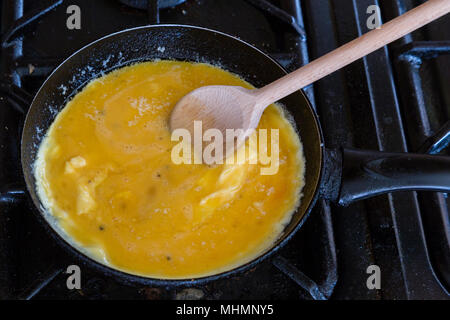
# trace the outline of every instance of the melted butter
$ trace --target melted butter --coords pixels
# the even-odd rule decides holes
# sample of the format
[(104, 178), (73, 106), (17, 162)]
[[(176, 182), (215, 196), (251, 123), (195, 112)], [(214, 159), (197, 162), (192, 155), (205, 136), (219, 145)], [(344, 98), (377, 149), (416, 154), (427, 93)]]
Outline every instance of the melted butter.
[[(304, 165), (301, 145), (297, 134), (279, 106), (271, 105), (264, 113), (258, 128), (279, 129), (280, 151), (279, 171), (274, 175), (260, 175), (261, 164), (227, 164), (212, 166), (188, 164), (174, 165), (171, 160), (171, 149), (177, 142), (171, 141), (167, 122), (172, 108), (180, 98), (196, 88), (207, 85), (237, 85), (252, 89), (249, 84), (232, 74), (211, 65), (171, 61), (141, 63), (120, 69), (91, 82), (67, 104), (52, 124), (40, 148), (35, 168), (39, 195), (46, 209), (54, 216), (65, 233), (94, 258), (115, 268), (136, 274), (161, 278), (188, 278), (208, 275), (231, 269), (252, 259), (270, 246), (279, 236), (298, 204), (303, 183)], [(257, 150), (250, 149), (248, 157), (257, 157)]]

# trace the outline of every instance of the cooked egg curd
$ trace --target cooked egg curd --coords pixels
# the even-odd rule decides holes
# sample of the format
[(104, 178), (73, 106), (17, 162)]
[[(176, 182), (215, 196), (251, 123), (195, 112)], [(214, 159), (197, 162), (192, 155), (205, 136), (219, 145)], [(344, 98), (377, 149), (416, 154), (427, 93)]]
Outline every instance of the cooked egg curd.
[[(156, 61), (140, 63), (119, 69), (92, 81), (68, 103), (55, 119), (41, 145), (35, 167), (39, 196), (44, 206), (56, 219), (63, 232), (94, 259), (114, 268), (134, 274), (167, 279), (193, 278), (214, 274), (231, 269), (251, 260), (268, 248), (279, 236), (298, 205), (303, 185), (304, 163), (301, 144), (294, 128), (279, 106), (271, 105), (263, 114), (259, 128), (279, 129), (279, 169), (275, 175), (262, 175), (259, 170), (265, 165), (245, 163), (216, 165), (194, 164), (174, 164), (171, 158), (171, 148), (178, 143), (171, 140), (168, 121), (172, 109), (179, 99), (196, 88), (207, 85), (233, 85), (253, 88), (250, 84), (231, 73), (209, 64), (171, 61)], [(249, 155), (254, 154), (258, 150), (251, 149)]]

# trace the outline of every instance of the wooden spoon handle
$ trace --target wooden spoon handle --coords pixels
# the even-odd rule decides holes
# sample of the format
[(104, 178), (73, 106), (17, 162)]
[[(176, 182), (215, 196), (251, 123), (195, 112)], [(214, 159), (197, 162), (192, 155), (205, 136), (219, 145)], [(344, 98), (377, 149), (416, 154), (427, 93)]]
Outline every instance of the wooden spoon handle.
[(256, 91), (258, 105), (264, 108), (268, 105), (314, 82), (388, 44), (442, 16), (450, 12), (450, 0), (428, 0), (427, 2), (384, 24), (379, 29), (375, 29), (315, 60), (299, 69)]

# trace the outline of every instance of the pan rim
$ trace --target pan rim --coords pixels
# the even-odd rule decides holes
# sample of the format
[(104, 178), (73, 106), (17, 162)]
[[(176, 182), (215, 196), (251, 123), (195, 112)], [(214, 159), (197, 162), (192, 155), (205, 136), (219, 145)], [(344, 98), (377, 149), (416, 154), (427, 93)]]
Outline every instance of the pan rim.
[(288, 73), (276, 60), (255, 46), (236, 37), (223, 32), (208, 28), (190, 25), (172, 24), (159, 24), (142, 26), (126, 29), (106, 35), (89, 43), (81, 48), (77, 50), (65, 59), (50, 73), (33, 98), (25, 118), (21, 138), (21, 159), (22, 173), (24, 177), (28, 196), (31, 200), (36, 210), (31, 210), (36, 213), (39, 219), (44, 225), (53, 238), (66, 249), (77, 257), (89, 262), (91, 266), (109, 276), (113, 276), (128, 283), (137, 283), (147, 285), (178, 286), (189, 286), (201, 284), (220, 279), (228, 278), (234, 275), (240, 274), (254, 267), (261, 262), (271, 257), (289, 241), (303, 225), (310, 213), (319, 196), (319, 191), (323, 176), (324, 143), (323, 139), (323, 135), (318, 116), (307, 96), (302, 90), (296, 91), (301, 93), (306, 104), (312, 113), (320, 143), (319, 162), (319, 170), (315, 183), (313, 195), (310, 197), (308, 206), (299, 221), (289, 233), (283, 235), (270, 247), (249, 261), (231, 269), (214, 274), (193, 278), (168, 279), (149, 277), (114, 268), (114, 267), (93, 259), (70, 243), (53, 228), (50, 222), (46, 220), (45, 213), (40, 202), (36, 203), (35, 199), (31, 196), (35, 190), (31, 190), (34, 185), (30, 180), (25, 171), (24, 156), (26, 151), (24, 145), (24, 130), (29, 120), (29, 115), (37, 98), (45, 88), (47, 83), (51, 77), (67, 63), (73, 57), (97, 43), (114, 37), (121, 34), (147, 29), (172, 27), (176, 28), (195, 29), (217, 34), (231, 39), (237, 41), (263, 56), (277, 66), (284, 74)]

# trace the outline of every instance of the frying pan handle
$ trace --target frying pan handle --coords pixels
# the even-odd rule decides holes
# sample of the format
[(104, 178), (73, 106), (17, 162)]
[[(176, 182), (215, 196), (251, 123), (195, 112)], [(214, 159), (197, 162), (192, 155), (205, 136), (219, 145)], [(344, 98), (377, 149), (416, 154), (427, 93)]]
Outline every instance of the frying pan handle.
[(326, 172), (330, 172), (331, 163), (338, 162), (331, 167), (331, 173), (325, 174), (329, 185), (323, 183), (322, 190), (326, 193), (325, 197), (336, 202), (341, 205), (345, 206), (355, 201), (390, 192), (408, 190), (422, 190), (446, 192), (450, 192), (450, 157), (446, 156), (428, 155), (409, 153), (392, 153), (344, 148), (340, 151), (328, 151), (324, 154), (328, 160)]

